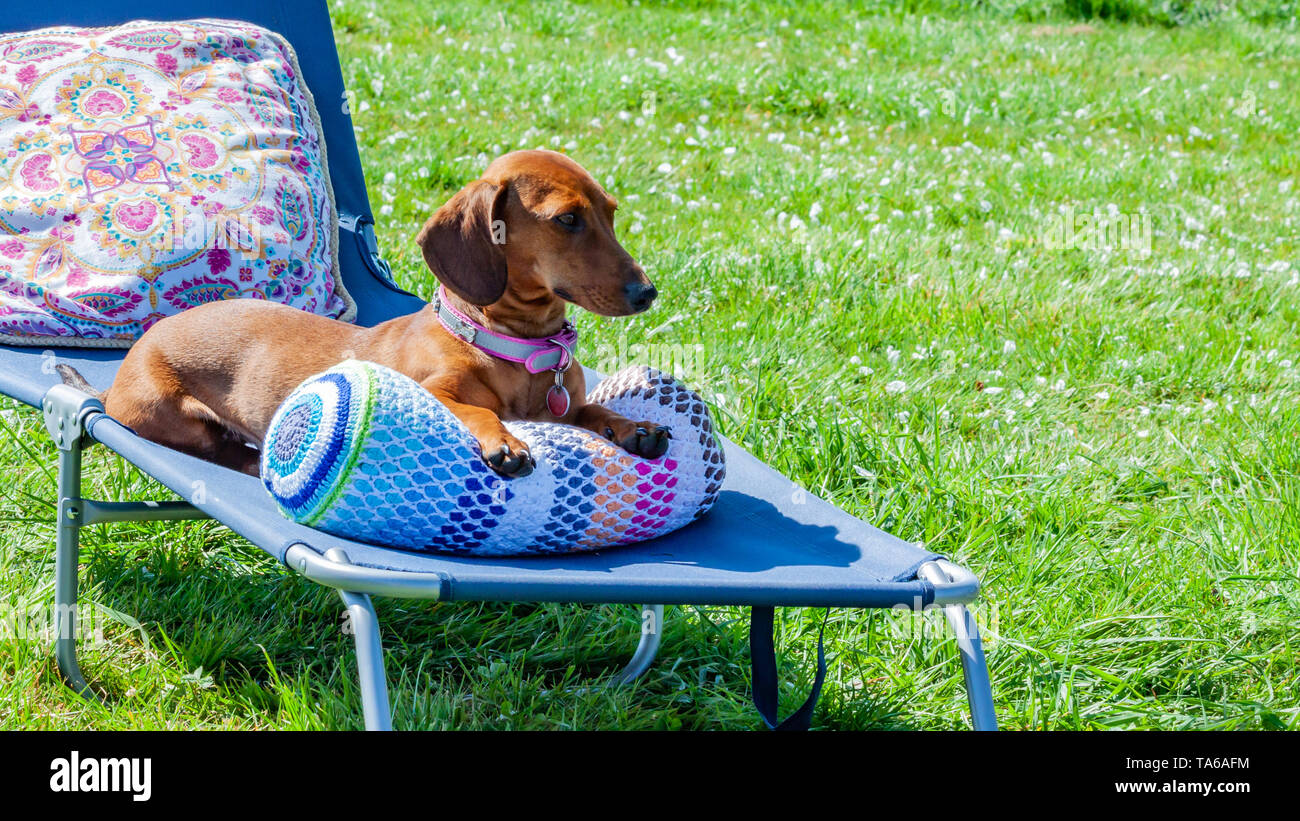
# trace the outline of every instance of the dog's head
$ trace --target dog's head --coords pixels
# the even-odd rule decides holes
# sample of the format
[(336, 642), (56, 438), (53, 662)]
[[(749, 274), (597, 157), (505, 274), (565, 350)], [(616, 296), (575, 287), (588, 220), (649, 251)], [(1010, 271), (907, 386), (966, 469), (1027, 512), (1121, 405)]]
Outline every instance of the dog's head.
[(498, 302), (508, 292), (522, 305), (540, 305), (542, 300), (563, 299), (605, 316), (623, 316), (647, 310), (657, 293), (644, 271), (618, 242), (614, 230), (615, 202), (580, 164), (559, 153), (541, 150), (515, 151), (494, 161), (481, 177), (458, 192), (429, 219), (417, 237), (427, 265), (448, 289), (471, 304), (486, 306)]

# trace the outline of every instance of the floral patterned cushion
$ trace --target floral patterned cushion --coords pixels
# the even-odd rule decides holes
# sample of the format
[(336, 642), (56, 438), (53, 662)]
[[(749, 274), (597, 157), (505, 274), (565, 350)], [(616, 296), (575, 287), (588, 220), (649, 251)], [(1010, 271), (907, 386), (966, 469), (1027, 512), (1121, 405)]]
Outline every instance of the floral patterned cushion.
[(223, 20), (199, 20), (181, 23), (134, 22), (110, 29), (53, 28), (0, 36), (0, 343), (127, 347), (159, 319), (208, 301), (235, 298), (265, 298), (329, 317), (352, 320), (356, 307), (341, 285), (336, 257), (338, 220), (329, 179), (322, 127), (291, 47), (278, 35), (253, 25)]

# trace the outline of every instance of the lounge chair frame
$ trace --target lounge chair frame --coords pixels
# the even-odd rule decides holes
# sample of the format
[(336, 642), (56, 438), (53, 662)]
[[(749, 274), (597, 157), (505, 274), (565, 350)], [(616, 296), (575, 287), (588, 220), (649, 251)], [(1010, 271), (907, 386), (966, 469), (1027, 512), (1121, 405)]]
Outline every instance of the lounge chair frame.
[[(56, 385), (47, 392), (41, 404), (46, 429), (58, 450), (55, 586), (56, 660), (68, 687), (87, 698), (95, 698), (77, 660), (76, 623), (78, 596), (79, 532), (82, 527), (106, 523), (208, 519), (209, 515), (186, 501), (103, 502), (82, 498), (82, 449), (94, 443), (88, 429), (96, 417), (105, 415), (102, 402), (68, 385)], [(351, 619), (365, 725), (368, 730), (392, 730), (392, 723), (379, 621), (370, 596), (434, 600), (445, 598), (445, 580), (437, 574), (384, 570), (353, 565), (344, 549), (332, 548), (323, 554), (299, 541), (286, 549), (285, 564), (303, 577), (338, 592)], [(967, 569), (940, 558), (922, 565), (917, 573), (935, 585), (934, 606), (941, 606), (957, 639), (973, 727), (977, 730), (997, 730), (989, 675), (978, 628), (966, 605), (979, 598), (979, 579)], [(611, 681), (626, 685), (650, 669), (661, 642), (664, 605), (643, 605), (643, 622), (652, 628), (645, 630), (627, 667)]]

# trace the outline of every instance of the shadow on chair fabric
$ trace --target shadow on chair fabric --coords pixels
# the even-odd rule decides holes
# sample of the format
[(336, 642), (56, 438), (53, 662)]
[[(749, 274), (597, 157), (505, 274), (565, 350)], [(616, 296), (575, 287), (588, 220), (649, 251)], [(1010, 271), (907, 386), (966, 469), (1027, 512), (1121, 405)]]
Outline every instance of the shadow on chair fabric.
[[(776, 725), (774, 664), (771, 660), (771, 608), (782, 606), (872, 608), (943, 606), (957, 636), (975, 729), (997, 728), (987, 669), (974, 621), (964, 606), (978, 597), (979, 582), (969, 571), (878, 529), (807, 493), (732, 442), (723, 440), (728, 464), (724, 489), (715, 508), (702, 519), (671, 534), (637, 545), (581, 555), (524, 559), (478, 559), (404, 552), (335, 537), (286, 521), (256, 478), (225, 470), (145, 441), (104, 414), (97, 400), (60, 384), (53, 364), (72, 364), (97, 388), (110, 385), (124, 350), (0, 346), (0, 392), (41, 409), (59, 451), (56, 604), (73, 605), (77, 601), (78, 528), (94, 523), (212, 517), (305, 577), (338, 590), (353, 617), (366, 727), (391, 728), (382, 647), (370, 595), (461, 601), (508, 601), (633, 604), (652, 608), (666, 604), (736, 605), (754, 608), (755, 698), (769, 727)], [(137, 19), (176, 20), (215, 17), (253, 22), (282, 34), (293, 46), (322, 118), (341, 225), (339, 252), (344, 283), (358, 305), (358, 322), (367, 326), (421, 308), (424, 302), (394, 286), (374, 240), (373, 223), (325, 0), (66, 0), (58, 4), (22, 4), (6, 12), (3, 28), (14, 32), (55, 25), (110, 26)], [(116, 452), (190, 502), (100, 502), (81, 498), (81, 450), (97, 442)], [(76, 661), (75, 624), (55, 641), (60, 668), (75, 691), (92, 694)], [(618, 680), (632, 679), (647, 668), (658, 646), (658, 630), (644, 634), (632, 665)], [(808, 726), (815, 695), (789, 726)], [(194, 498), (194, 477), (203, 477), (202, 499)]]

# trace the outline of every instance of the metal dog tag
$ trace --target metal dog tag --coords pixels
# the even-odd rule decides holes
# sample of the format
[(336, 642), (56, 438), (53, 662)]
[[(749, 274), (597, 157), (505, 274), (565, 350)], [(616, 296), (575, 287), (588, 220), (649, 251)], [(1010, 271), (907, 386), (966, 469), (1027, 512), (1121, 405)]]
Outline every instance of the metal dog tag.
[(557, 368), (555, 372), (555, 384), (547, 391), (546, 402), (549, 412), (557, 418), (562, 418), (567, 412), (570, 406), (570, 396), (567, 390), (563, 385), (564, 373), (567, 367), (563, 370)]
[(546, 401), (548, 409), (553, 416), (557, 418), (562, 418), (567, 412), (570, 406), (570, 397), (567, 389), (558, 384), (550, 388), (546, 396)]
[(546, 400), (548, 409), (554, 417), (561, 418), (567, 413), (570, 407), (570, 396), (563, 383), (565, 374), (573, 364), (572, 351), (569, 345), (557, 339), (553, 339), (554, 344), (561, 348), (563, 352), (554, 370), (554, 385), (547, 391)]

